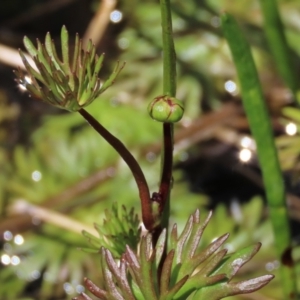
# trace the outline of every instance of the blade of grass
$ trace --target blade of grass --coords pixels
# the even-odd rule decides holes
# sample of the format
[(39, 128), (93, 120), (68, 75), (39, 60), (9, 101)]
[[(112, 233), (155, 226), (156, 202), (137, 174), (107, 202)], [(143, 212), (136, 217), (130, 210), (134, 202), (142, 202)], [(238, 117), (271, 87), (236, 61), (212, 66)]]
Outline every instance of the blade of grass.
[(277, 5), (276, 0), (260, 0), (260, 3), (263, 15), (264, 23), (264, 28), (266, 36), (269, 46), (271, 52), (274, 58), (275, 63), (280, 74), (283, 79), (294, 95), (294, 96), (300, 105), (300, 97), (297, 98), (297, 92), (299, 88), (298, 79), (296, 74), (296, 70), (293, 65), (291, 57), (291, 50), (288, 45), (284, 31), (284, 28), (280, 16)]
[(233, 57), (241, 87), (242, 98), (244, 107), (252, 133), (255, 139), (257, 146), (257, 153), (263, 177), (272, 225), (274, 232), (275, 245), (278, 257), (281, 262), (281, 280), (285, 299), (294, 299), (296, 292), (296, 279), (293, 268), (290, 264), (286, 264), (284, 258), (290, 252), (291, 246), (291, 237), (286, 205), (286, 200), (285, 189), (282, 175), (275, 146), (273, 133), (268, 112), (260, 83), (249, 45), (233, 17), (225, 13), (222, 17), (222, 27)]

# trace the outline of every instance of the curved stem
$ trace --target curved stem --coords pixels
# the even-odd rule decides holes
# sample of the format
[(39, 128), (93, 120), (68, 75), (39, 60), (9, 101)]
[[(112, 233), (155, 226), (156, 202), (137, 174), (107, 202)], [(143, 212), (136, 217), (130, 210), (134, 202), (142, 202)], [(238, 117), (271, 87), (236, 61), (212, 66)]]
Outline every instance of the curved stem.
[(150, 196), (149, 188), (144, 175), (139, 164), (123, 143), (102, 126), (98, 121), (85, 110), (83, 109), (78, 111), (95, 130), (116, 150), (126, 163), (129, 167), (134, 177), (139, 190), (140, 200), (141, 198), (142, 214), (142, 219), (145, 226), (150, 232), (154, 227), (155, 220), (152, 211), (152, 202)]

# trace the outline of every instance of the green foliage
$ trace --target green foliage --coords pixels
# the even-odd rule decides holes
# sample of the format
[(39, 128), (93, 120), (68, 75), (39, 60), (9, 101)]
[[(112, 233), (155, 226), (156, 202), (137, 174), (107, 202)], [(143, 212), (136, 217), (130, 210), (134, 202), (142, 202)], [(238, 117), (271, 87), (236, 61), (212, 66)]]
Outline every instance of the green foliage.
[(95, 228), (99, 234), (99, 237), (96, 237), (86, 231), (83, 231), (83, 235), (86, 237), (93, 247), (93, 249), (83, 249), (89, 252), (93, 252), (95, 253), (99, 252), (101, 247), (109, 249), (113, 256), (119, 258), (123, 254), (125, 250), (127, 245), (132, 248), (136, 249), (139, 241), (141, 232), (140, 233), (139, 225), (140, 221), (137, 214), (136, 215), (133, 208), (128, 212), (125, 206), (122, 206), (121, 213), (119, 209), (117, 203), (114, 203), (111, 210), (105, 210), (105, 217), (102, 225), (94, 224)]
[[(29, 146), (20, 145), (13, 150), (1, 148), (0, 157), (1, 167), (0, 190), (5, 222), (14, 220), (4, 209), (16, 199), (22, 197), (27, 201), (42, 205), (52, 202), (51, 209), (57, 210), (84, 223), (100, 222), (105, 218), (104, 211), (114, 201), (125, 203), (127, 207), (137, 204), (136, 191), (133, 180), (125, 165), (120, 162), (116, 154), (75, 114), (65, 114), (43, 118), (40, 129), (34, 133)], [(158, 5), (155, 1), (135, 2), (135, 9), (121, 1), (120, 6), (125, 16), (131, 14), (116, 40), (120, 53), (120, 60), (129, 62), (118, 78), (118, 84), (113, 86), (100, 97), (105, 101), (95, 101), (88, 111), (121, 139), (138, 158), (146, 174), (151, 189), (155, 189), (158, 179), (159, 168), (158, 155), (160, 149), (156, 143), (161, 130), (159, 124), (148, 119), (145, 109), (146, 102), (162, 93), (160, 22)], [(250, 42), (263, 79), (270, 73), (275, 74), (273, 64), (268, 61), (269, 54), (264, 46), (259, 19), (260, 15), (254, 1), (242, 0), (233, 5), (231, 1), (175, 1), (173, 5), (173, 25), (176, 42), (178, 70), (177, 98), (184, 99), (185, 113), (179, 127), (191, 124), (206, 113), (204, 109), (222, 108), (222, 100), (229, 100), (223, 83), (229, 78), (234, 80), (233, 64), (228, 58), (224, 40), (218, 27), (218, 10), (232, 12), (241, 22)], [(48, 282), (45, 276), (42, 280), (43, 292), (36, 296), (42, 299), (67, 298), (62, 286), (73, 279), (72, 275), (63, 278), (59, 275), (65, 272), (77, 274), (75, 279), (79, 282), (86, 274), (96, 282), (104, 283), (99, 267), (94, 265), (98, 258), (76, 250), (76, 246), (87, 247), (79, 236), (69, 237), (63, 234), (61, 229), (45, 224), (42, 231), (32, 230), (24, 235), (28, 242), (22, 253), (35, 253), (28, 262), (22, 261), (19, 267), (9, 266), (1, 269), (0, 290), (0, 299), (19, 299), (27, 284), (26, 277), (18, 277), (18, 269), (26, 263), (28, 277), (33, 270), (30, 265), (41, 273), (51, 271), (56, 282)], [(240, 208), (240, 216), (230, 215), (224, 205), (218, 205), (210, 224), (201, 239), (203, 248), (225, 232), (231, 232), (231, 240), (224, 245), (231, 252), (261, 240), (264, 245), (256, 257), (257, 264), (248, 263), (249, 269), (237, 275), (240, 282), (252, 277), (268, 263), (275, 260), (270, 222), (261, 219), (263, 209), (262, 200), (255, 199)], [(184, 227), (186, 215), (195, 208), (209, 202), (207, 196), (191, 194), (179, 171), (177, 172), (172, 193), (172, 215), (179, 227)], [(284, 29), (289, 37), (298, 35), (296, 18), (289, 17), (297, 12), (298, 1), (281, 1), (282, 12), (290, 25)], [(282, 153), (286, 150), (285, 158), (293, 160), (291, 167), (297, 160), (298, 138), (285, 136), (287, 143), (281, 147)], [(281, 295), (279, 276), (261, 292), (273, 300)], [(192, 152), (198, 150), (194, 145), (200, 142), (187, 134), (184, 147)], [(32, 173), (37, 170), (41, 171), (42, 179), (37, 182), (32, 180)], [(109, 269), (106, 259), (110, 250), (105, 250), (106, 255), (102, 254), (103, 264)], [(299, 52), (298, 43), (293, 39), (293, 50)], [(267, 91), (271, 80), (267, 79), (263, 82)], [(211, 140), (214, 136), (209, 129), (206, 139)], [(176, 159), (186, 156), (187, 152), (179, 153)], [(138, 299), (138, 286), (132, 286)], [(19, 250), (15, 249), (8, 255), (19, 254)], [(52, 255), (57, 246), (58, 255)], [(114, 252), (110, 245), (103, 245)], [(46, 251), (53, 248), (52, 254)], [(6, 164), (9, 159), (13, 165)], [(97, 288), (87, 280), (91, 287)], [(60, 255), (61, 247), (64, 254)]]
[(291, 107), (285, 107), (282, 111), (283, 116), (282, 121), (283, 125), (288, 126), (286, 125), (290, 124), (295, 127), (295, 133), (291, 135), (285, 135), (281, 136), (276, 139), (276, 144), (279, 149), (279, 156), (281, 164), (283, 170), (288, 170), (293, 172), (295, 176), (295, 180), (298, 176), (299, 170), (298, 156), (299, 158), (299, 148), (300, 140), (299, 136), (300, 120), (300, 112), (299, 108)]
[[(195, 292), (193, 299), (221, 299), (228, 296), (243, 293), (250, 293), (260, 288), (269, 282), (274, 276), (266, 275), (253, 279), (236, 283), (231, 281), (239, 269), (253, 257), (260, 248), (260, 244), (242, 249), (233, 254), (227, 255), (227, 250), (221, 248), (230, 234), (223, 235), (199, 252), (199, 244), (203, 233), (211, 217), (211, 213), (203, 222), (200, 222), (200, 214), (198, 209), (189, 219), (179, 237), (176, 223), (172, 228), (170, 236), (170, 251), (164, 256), (166, 241), (166, 229), (162, 232), (154, 248), (151, 234), (149, 233), (141, 239), (140, 249), (137, 253), (128, 246), (121, 258), (119, 264), (114, 260), (110, 251), (102, 247), (101, 254), (103, 270), (104, 285), (102, 289), (88, 279), (85, 280), (85, 285), (90, 292), (102, 300), (115, 299), (141, 300), (148, 299), (172, 299), (181, 300), (186, 299)], [(73, 299), (80, 300), (91, 299), (84, 294)]]
[[(249, 122), (250, 128), (257, 145), (257, 153), (260, 164), (270, 212), (270, 216), (274, 232), (276, 232), (275, 239), (276, 251), (279, 258), (283, 257), (284, 253), (291, 247), (291, 234), (287, 210), (285, 189), (283, 180), (283, 176), (281, 172), (273, 134), (269, 116), (255, 65), (251, 53), (250, 47), (234, 19), (231, 15), (225, 14), (222, 17), (222, 25), (224, 30), (224, 34), (228, 42), (235, 64), (240, 82), (243, 104)], [(281, 268), (281, 276), (283, 283), (284, 293), (287, 298), (294, 294), (296, 290), (296, 283), (294, 269), (287, 265), (283, 264)]]
[(70, 111), (77, 111), (90, 104), (113, 83), (124, 65), (120, 67), (118, 63), (113, 72), (106, 81), (101, 82), (98, 74), (101, 69), (104, 57), (103, 53), (99, 58), (96, 53), (96, 49), (90, 40), (86, 50), (82, 50), (82, 43), (77, 34), (73, 54), (71, 61), (69, 50), (69, 37), (67, 29), (63, 26), (61, 32), (62, 56), (62, 61), (58, 57), (54, 44), (49, 32), (46, 36), (44, 45), (37, 39), (37, 49), (27, 37), (24, 38), (24, 45), (31, 56), (35, 64), (34, 69), (27, 60), (24, 54), (20, 51), (23, 62), (30, 77), (25, 76), (21, 69), (15, 71), (19, 84), (23, 85), (30, 93), (34, 97), (58, 107), (66, 109)]
[[(41, 299), (47, 299), (51, 297), (61, 297), (64, 293), (63, 285), (67, 282), (71, 282), (70, 286), (74, 289), (80, 285), (81, 280), (84, 275), (82, 270), (96, 264), (91, 257), (87, 257), (86, 253), (77, 250), (79, 240), (73, 237), (70, 233), (61, 231), (59, 236), (53, 228), (44, 229), (39, 235), (23, 235), (24, 243), (19, 246), (12, 241), (6, 243), (6, 251), (2, 251), (1, 254), (5, 254), (20, 260), (20, 262), (5, 268), (0, 274), (0, 281), (6, 284), (1, 284), (0, 289), (0, 295), (1, 299), (16, 299), (16, 295), (22, 293), (28, 283), (31, 283), (44, 277), (40, 289), (35, 296)], [(62, 274), (62, 264), (65, 272)], [(95, 276), (97, 272), (93, 272)], [(86, 246), (84, 243), (82, 246)]]
[(299, 104), (300, 98), (298, 97), (299, 85), (298, 81), (300, 76), (297, 76), (296, 70), (293, 66), (293, 62), (294, 58), (293, 54), (287, 42), (282, 22), (277, 5), (277, 0), (261, 0), (260, 3), (264, 19), (264, 23), (265, 31), (269, 46), (274, 58), (274, 61), (281, 76), (294, 95), (293, 95)]

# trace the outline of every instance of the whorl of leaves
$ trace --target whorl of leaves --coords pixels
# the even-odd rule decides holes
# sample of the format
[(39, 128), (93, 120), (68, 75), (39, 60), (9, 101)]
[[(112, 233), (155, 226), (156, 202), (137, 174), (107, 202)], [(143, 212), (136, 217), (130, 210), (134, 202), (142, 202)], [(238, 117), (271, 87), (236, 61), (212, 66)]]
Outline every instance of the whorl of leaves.
[[(201, 237), (211, 217), (211, 212), (201, 224), (199, 210), (192, 214), (179, 237), (176, 224), (173, 227), (170, 237), (170, 250), (165, 257), (164, 252), (166, 241), (166, 229), (162, 232), (154, 248), (152, 242), (152, 235), (149, 233), (141, 239), (139, 253), (126, 246), (126, 250), (121, 257), (120, 261), (114, 260), (112, 252), (102, 247), (101, 252), (103, 281), (100, 287), (87, 278), (84, 280), (86, 288), (100, 300), (132, 300), (136, 299), (141, 300), (147, 299), (160, 300), (184, 300), (193, 295), (192, 299), (203, 300), (215, 300), (238, 294), (250, 293), (259, 289), (273, 279), (274, 275), (266, 275), (256, 278), (240, 282), (231, 282), (240, 268), (252, 258), (258, 251), (260, 247), (259, 243), (228, 255), (227, 250), (222, 247), (230, 234), (225, 234), (215, 240), (204, 249), (198, 249)], [(86, 300), (91, 298), (84, 293), (72, 300)]]
[(114, 203), (111, 210), (105, 210), (105, 217), (102, 225), (94, 223), (94, 227), (100, 235), (97, 237), (84, 230), (83, 234), (88, 240), (92, 248), (85, 248), (82, 250), (93, 253), (98, 253), (102, 247), (109, 249), (112, 254), (115, 258), (120, 258), (125, 250), (127, 245), (133, 249), (136, 249), (140, 239), (140, 230), (139, 225), (140, 221), (138, 217), (133, 208), (128, 212), (125, 206), (122, 206), (119, 210), (118, 204)]
[(77, 111), (91, 103), (112, 84), (125, 64), (120, 67), (118, 62), (113, 72), (106, 81), (101, 81), (98, 75), (101, 69), (104, 57), (104, 53), (98, 57), (96, 53), (96, 49), (91, 40), (89, 42), (86, 50), (82, 50), (82, 42), (76, 34), (74, 50), (70, 58), (69, 43), (69, 35), (65, 26), (63, 26), (61, 32), (62, 59), (59, 58), (53, 41), (49, 32), (46, 34), (45, 41), (43, 45), (37, 38), (37, 47), (35, 47), (28, 37), (24, 37), (24, 46), (33, 60), (35, 67), (32, 67), (21, 50), (20, 53), (23, 63), (29, 75), (24, 74), (20, 68), (15, 71), (17, 82), (25, 88), (32, 96), (50, 104), (71, 111)]

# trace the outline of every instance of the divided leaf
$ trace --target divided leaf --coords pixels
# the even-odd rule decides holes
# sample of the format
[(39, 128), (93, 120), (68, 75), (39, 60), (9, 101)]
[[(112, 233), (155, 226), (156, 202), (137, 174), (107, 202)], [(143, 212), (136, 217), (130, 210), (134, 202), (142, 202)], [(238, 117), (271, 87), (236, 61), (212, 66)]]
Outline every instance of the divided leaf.
[(133, 208), (128, 212), (125, 206), (119, 209), (117, 203), (114, 203), (111, 210), (105, 210), (105, 218), (102, 225), (94, 224), (95, 229), (99, 232), (99, 237), (96, 237), (89, 233), (83, 230), (83, 235), (88, 239), (92, 247), (91, 249), (82, 249), (89, 252), (93, 252), (95, 253), (99, 252), (101, 247), (104, 247), (110, 250), (114, 257), (120, 258), (126, 249), (126, 245), (130, 246), (131, 248), (136, 249), (139, 242), (140, 236), (139, 219)]
[(20, 85), (24, 86), (32, 96), (50, 104), (71, 111), (77, 111), (93, 102), (102, 93), (113, 84), (116, 78), (125, 65), (117, 63), (112, 73), (107, 80), (102, 82), (98, 76), (102, 66), (104, 55), (103, 53), (99, 58), (96, 54), (96, 49), (90, 40), (86, 52), (82, 48), (82, 42), (76, 34), (73, 57), (70, 57), (69, 44), (69, 33), (64, 25), (61, 31), (61, 59), (59, 59), (54, 43), (49, 32), (46, 35), (44, 45), (37, 38), (37, 47), (35, 47), (28, 37), (24, 37), (24, 45), (34, 62), (38, 72), (30, 65), (21, 50), (20, 55), (27, 71), (29, 75), (24, 75), (20, 69), (16, 71), (17, 81)]
[[(103, 281), (103, 290), (89, 280), (85, 280), (85, 284), (88, 290), (100, 299), (106, 300), (117, 299), (131, 300), (135, 299), (142, 300), (150, 299), (157, 300), (185, 300), (194, 293), (193, 299), (202, 300), (213, 300), (222, 299), (228, 296), (252, 292), (266, 285), (275, 276), (267, 275), (240, 282), (231, 282), (240, 268), (251, 259), (258, 251), (261, 245), (260, 243), (243, 249), (232, 254), (227, 254), (227, 249), (221, 249), (230, 234), (225, 234), (214, 241), (205, 248), (200, 250), (199, 244), (203, 233), (211, 217), (211, 212), (204, 221), (200, 223), (200, 213), (198, 209), (189, 219), (179, 237), (176, 224), (173, 227), (170, 238), (171, 251), (166, 252), (166, 229), (163, 230), (154, 248), (152, 236), (150, 232), (141, 238), (139, 251), (135, 251), (127, 244), (125, 252), (121, 257), (120, 261), (115, 260), (109, 250), (102, 248), (101, 252)], [(81, 300), (90, 299), (84, 294), (74, 299)]]

